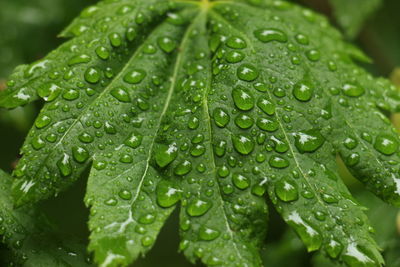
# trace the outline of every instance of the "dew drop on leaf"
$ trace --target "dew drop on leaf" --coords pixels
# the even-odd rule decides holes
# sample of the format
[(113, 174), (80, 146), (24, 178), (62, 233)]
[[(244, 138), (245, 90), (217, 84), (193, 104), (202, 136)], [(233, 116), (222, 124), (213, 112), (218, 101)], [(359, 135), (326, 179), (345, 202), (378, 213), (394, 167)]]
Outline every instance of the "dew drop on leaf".
[(175, 185), (174, 183), (167, 181), (161, 181), (157, 186), (156, 192), (157, 196), (157, 202), (161, 207), (166, 208), (172, 207), (174, 205), (181, 199), (182, 195), (182, 190)]
[(287, 42), (288, 39), (286, 34), (282, 31), (278, 29), (272, 28), (267, 28), (263, 29), (259, 29), (254, 32), (255, 37), (259, 40), (264, 43), (269, 43), (267, 42), (275, 41), (283, 43)]
[(232, 135), (232, 140), (234, 148), (241, 154), (246, 155), (250, 154), (254, 149), (255, 148), (255, 144), (251, 136), (240, 134), (242, 135)]
[(155, 159), (158, 166), (162, 168), (165, 167), (173, 161), (175, 160), (178, 154), (178, 149), (175, 142), (174, 144), (166, 145), (159, 145), (156, 150), (155, 155)]
[(101, 73), (100, 72), (97, 68), (91, 67), (87, 69), (84, 75), (86, 81), (89, 83), (93, 84), (98, 83), (101, 77)]
[(158, 45), (164, 52), (169, 53), (176, 49), (176, 42), (170, 38), (168, 37), (159, 37), (157, 41)]
[(250, 179), (247, 177), (239, 173), (234, 173), (232, 176), (232, 181), (235, 186), (240, 189), (243, 190), (249, 187), (250, 185)]
[(233, 36), (228, 39), (226, 43), (228, 47), (235, 49), (242, 49), (247, 47), (246, 41), (241, 38), (236, 36)]
[(241, 110), (246, 111), (251, 110), (254, 106), (254, 98), (250, 91), (242, 87), (238, 87), (234, 89), (233, 88), (232, 95), (233, 99), (236, 106), (238, 108)]
[(298, 199), (298, 186), (293, 180), (285, 178), (277, 182), (275, 188), (275, 192), (278, 198), (283, 201), (285, 202), (289, 202), (294, 201)]
[(238, 78), (244, 81), (250, 82), (253, 81), (258, 78), (259, 74), (259, 72), (253, 65), (247, 64), (243, 64), (237, 68), (237, 74)]
[(190, 161), (186, 160), (184, 160), (184, 161), (178, 164), (175, 168), (174, 173), (181, 176), (188, 174), (192, 169), (192, 163)]
[(141, 82), (146, 76), (146, 72), (144, 70), (136, 69), (127, 73), (124, 77), (124, 81), (130, 84), (137, 84)]
[(274, 168), (281, 169), (285, 168), (289, 166), (289, 162), (284, 158), (279, 156), (271, 156), (270, 160), (269, 161), (269, 165)]
[(204, 215), (211, 207), (213, 205), (208, 201), (203, 200), (199, 199), (193, 199), (188, 205), (186, 209), (187, 212), (190, 216), (194, 216), (195, 217)]
[(126, 89), (127, 88), (122, 87), (118, 87), (111, 90), (110, 94), (118, 100), (118, 101), (127, 103), (131, 102), (130, 96), (129, 95)]
[(364, 94), (365, 91), (363, 87), (357, 85), (355, 84), (347, 83), (343, 85), (342, 89), (343, 93), (347, 96), (354, 97), (358, 97)]
[(315, 151), (323, 145), (325, 141), (325, 139), (318, 130), (312, 129), (313, 130), (308, 130), (299, 132), (294, 134), (295, 140), (295, 145), (298, 150), (302, 153), (309, 152), (313, 152)]
[(226, 111), (224, 109), (220, 108), (216, 108), (213, 113), (213, 115), (214, 121), (217, 126), (222, 128), (226, 126), (229, 122), (230, 121), (230, 117)]
[(374, 148), (381, 153), (385, 155), (391, 155), (395, 153), (398, 149), (398, 143), (396, 139), (392, 136), (385, 134), (380, 134), (376, 139), (374, 144)]
[(207, 241), (211, 241), (216, 239), (220, 234), (220, 232), (216, 230), (206, 227), (205, 228), (204, 226), (199, 229), (199, 238), (202, 240)]
[(313, 92), (313, 90), (309, 84), (303, 83), (299, 83), (295, 85), (293, 90), (293, 94), (297, 100), (305, 102), (309, 101), (311, 99)]

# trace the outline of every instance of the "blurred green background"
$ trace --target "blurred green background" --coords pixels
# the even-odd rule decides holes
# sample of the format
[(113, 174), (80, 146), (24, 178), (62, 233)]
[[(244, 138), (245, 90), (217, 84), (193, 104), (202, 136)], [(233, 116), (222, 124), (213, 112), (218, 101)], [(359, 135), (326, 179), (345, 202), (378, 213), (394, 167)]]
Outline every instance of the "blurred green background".
[[(0, 0), (0, 90), (4, 89), (6, 79), (15, 66), (39, 59), (62, 42), (56, 35), (85, 7), (96, 2), (95, 0)], [(292, 0), (327, 15), (333, 24), (342, 28), (348, 39), (356, 44), (373, 59), (374, 64), (364, 66), (376, 75), (389, 77), (400, 86), (400, 74), (394, 70), (400, 66), (400, 4), (400, 0), (344, 0), (344, 11), (337, 8), (342, 0)], [(287, 228), (280, 217), (271, 208), (270, 230), (263, 253), (266, 266), (274, 267), (283, 266), (317, 266), (321, 267), (337, 266), (317, 253), (309, 254), (295, 234)], [(342, 166), (342, 175), (351, 190), (361, 203), (371, 209), (367, 212), (376, 230), (376, 238), (384, 253), (388, 267), (400, 267), (400, 229), (395, 229), (400, 227), (400, 218), (396, 209), (388, 206), (370, 194), (360, 189), (359, 185)], [(56, 199), (41, 204), (43, 209), (61, 229), (79, 237), (83, 242), (87, 242), (88, 232), (86, 224), (88, 211), (83, 204), (86, 180), (82, 178), (79, 183)], [(18, 158), (18, 151), (41, 105), (39, 103), (10, 111), (0, 110), (0, 168), (10, 172)], [(179, 243), (177, 212), (175, 212), (164, 228), (155, 246), (145, 259), (139, 260), (134, 266), (142, 267), (169, 266), (179, 267), (192, 266), (177, 252)], [(362, 14), (359, 10), (359, 1), (370, 1), (371, 5)], [(400, 126), (400, 119), (394, 116), (394, 123)], [(348, 21), (348, 15), (356, 21)], [(5, 248), (0, 247), (0, 254)], [(362, 15), (353, 17), (352, 14)], [(354, 1), (353, 5), (348, 3)]]

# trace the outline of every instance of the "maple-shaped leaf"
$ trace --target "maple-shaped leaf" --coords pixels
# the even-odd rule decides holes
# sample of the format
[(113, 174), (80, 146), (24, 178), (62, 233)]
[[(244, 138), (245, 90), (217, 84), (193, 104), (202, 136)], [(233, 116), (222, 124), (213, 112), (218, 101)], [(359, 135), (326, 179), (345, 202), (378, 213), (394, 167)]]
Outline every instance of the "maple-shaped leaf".
[(89, 224), (91, 232), (89, 249), (94, 252), (96, 262), (103, 266), (126, 266), (145, 253), (152, 247), (161, 228), (176, 206), (180, 203), (180, 249), (193, 262), (199, 259), (209, 266), (261, 266), (259, 251), (266, 234), (268, 213), (265, 196), (266, 192), (281, 216), (297, 233), (310, 251), (321, 250), (328, 256), (352, 266), (379, 266), (384, 262), (371, 235), (371, 228), (361, 206), (355, 201), (338, 175), (336, 156), (340, 156), (350, 170), (368, 189), (389, 203), (400, 205), (399, 137), (385, 114), (399, 110), (400, 99), (396, 88), (384, 79), (376, 79), (355, 64), (354, 60), (367, 60), (362, 52), (343, 41), (340, 33), (331, 27), (325, 18), (303, 8), (286, 2), (265, 0), (231, 1), (107, 0), (85, 10), (62, 34), (72, 38), (39, 62), (17, 68), (0, 99), (1, 106), (11, 108), (43, 98), (46, 102), (22, 148), (23, 156), (14, 173), (15, 179), (13, 192), (17, 205), (37, 201), (56, 195), (81, 178), (84, 170), (90, 168), (85, 204), (92, 208)]

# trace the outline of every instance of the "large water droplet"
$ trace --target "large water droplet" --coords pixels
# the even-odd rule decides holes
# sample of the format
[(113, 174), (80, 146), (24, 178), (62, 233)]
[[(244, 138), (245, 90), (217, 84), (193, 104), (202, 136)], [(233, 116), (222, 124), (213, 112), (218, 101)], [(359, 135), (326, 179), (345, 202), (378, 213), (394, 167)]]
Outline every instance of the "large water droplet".
[(81, 147), (73, 147), (72, 152), (73, 152), (73, 156), (76, 161), (80, 163), (84, 163), (89, 157), (89, 153), (85, 148)]
[(146, 76), (146, 72), (144, 70), (136, 69), (127, 73), (124, 77), (124, 81), (130, 84), (137, 84), (141, 82)]
[(159, 37), (157, 41), (157, 42), (159, 46), (164, 52), (169, 53), (173, 51), (176, 47), (176, 42), (170, 38), (168, 37)]
[(364, 88), (358, 85), (349, 83), (347, 83), (343, 85), (342, 89), (343, 93), (347, 96), (354, 97), (358, 97), (364, 94), (365, 91)]
[(230, 120), (230, 116), (228, 114), (224, 109), (220, 108), (216, 108), (213, 113), (213, 117), (216, 125), (219, 127), (223, 128), (224, 127), (228, 124)]
[(238, 188), (243, 190), (249, 187), (250, 185), (250, 179), (242, 174), (236, 173), (234, 175), (233, 173), (232, 180), (233, 184)]
[(237, 68), (237, 74), (238, 78), (244, 81), (250, 82), (253, 81), (258, 78), (259, 74), (258, 70), (252, 65), (248, 64), (243, 64)]
[(286, 34), (282, 31), (278, 29), (272, 28), (264, 28), (266, 29), (261, 29), (254, 31), (254, 34), (256, 38), (262, 42), (267, 43), (272, 41), (283, 42), (281, 43), (287, 42), (288, 39)]
[(386, 134), (382, 134), (377, 137), (374, 144), (374, 148), (381, 153), (385, 155), (391, 155), (395, 153), (398, 149), (398, 143), (396, 139), (392, 136)]
[(67, 154), (65, 152), (61, 159), (57, 162), (57, 165), (63, 177), (64, 175), (65, 177), (71, 175), (72, 171), (72, 165), (71, 167), (70, 156)]
[(89, 83), (95, 84), (95, 83), (99, 82), (99, 81), (101, 77), (101, 71), (99, 69), (92, 67), (91, 67), (87, 69), (84, 75), (86, 81)]
[(205, 228), (204, 226), (199, 229), (199, 238), (202, 240), (207, 241), (211, 241), (216, 239), (220, 234), (220, 232), (216, 230), (206, 227)]
[(278, 181), (275, 187), (275, 192), (279, 199), (285, 202), (287, 202), (294, 201), (298, 199), (298, 187), (294, 180), (284, 178), (284, 179)]
[(155, 158), (157, 165), (163, 168), (164, 167), (171, 163), (174, 159), (175, 160), (178, 154), (178, 150), (175, 142), (174, 144), (166, 145), (159, 145), (155, 153)]
[(254, 150), (255, 144), (251, 136), (240, 134), (242, 135), (232, 135), (232, 141), (235, 149), (241, 154), (245, 155), (249, 154)]
[(299, 83), (295, 85), (293, 89), (293, 94), (297, 100), (305, 102), (310, 100), (312, 96), (313, 92), (313, 90), (309, 84), (303, 83)]
[(174, 205), (181, 199), (182, 195), (182, 191), (178, 186), (173, 183), (169, 181), (161, 181), (157, 186), (156, 193), (157, 191), (157, 201), (160, 206), (166, 208), (171, 207)]
[(299, 132), (295, 134), (294, 133), (295, 141), (295, 145), (298, 150), (302, 153), (309, 152), (313, 152), (315, 151), (323, 145), (325, 141), (325, 139), (318, 130), (312, 129), (313, 130), (308, 130)]
[(122, 102), (126, 102), (127, 103), (131, 102), (130, 96), (129, 95), (126, 89), (127, 88), (119, 87), (117, 88), (112, 89), (110, 93), (114, 97), (118, 100)]
[(188, 205), (186, 209), (187, 213), (191, 216), (199, 216), (203, 215), (210, 209), (212, 205), (209, 201), (198, 199), (193, 199)]
[(238, 87), (234, 89), (233, 88), (232, 95), (233, 99), (236, 106), (238, 108), (241, 110), (245, 111), (250, 110), (254, 107), (254, 98), (250, 91), (242, 87)]
[(269, 165), (274, 168), (282, 169), (287, 167), (289, 166), (289, 162), (284, 158), (279, 156), (271, 156), (271, 157), (269, 161)]

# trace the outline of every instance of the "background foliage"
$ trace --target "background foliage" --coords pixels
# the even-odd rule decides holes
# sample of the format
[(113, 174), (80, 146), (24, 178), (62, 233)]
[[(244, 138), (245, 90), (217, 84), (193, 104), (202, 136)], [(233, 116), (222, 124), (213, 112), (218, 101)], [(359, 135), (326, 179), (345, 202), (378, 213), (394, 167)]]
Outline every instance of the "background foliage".
[[(16, 65), (31, 62), (40, 58), (48, 52), (59, 45), (61, 41), (55, 37), (86, 5), (94, 4), (95, 0), (6, 0), (0, 2), (0, 89), (4, 87), (4, 81)], [(396, 68), (400, 63), (400, 36), (397, 31), (400, 27), (400, 19), (397, 14), (400, 9), (400, 2), (396, 0), (359, 0), (355, 1), (341, 0), (320, 1), (316, 0), (294, 0), (324, 13), (330, 17), (333, 23), (342, 28), (348, 39), (352, 40), (364, 50), (376, 64), (365, 66), (375, 74), (389, 76), (400, 86), (400, 75)], [(367, 213), (376, 231), (377, 241), (384, 251), (384, 256), (388, 267), (400, 267), (400, 218), (396, 209), (388, 206), (369, 193), (359, 190), (360, 186), (343, 167), (342, 174), (353, 193), (362, 204), (371, 208)], [(277, 214), (271, 213), (271, 225), (274, 225), (274, 231), (269, 233), (263, 256), (269, 266), (336, 266), (317, 254), (309, 255), (302, 243), (292, 231), (288, 229)], [(40, 210), (53, 219), (53, 224), (81, 240), (83, 244), (87, 243), (88, 232), (86, 224), (88, 213), (82, 202), (86, 181), (82, 181), (55, 200), (48, 201), (41, 204)], [(40, 107), (40, 103), (8, 112), (0, 110), (0, 168), (7, 171), (11, 170), (18, 155), (18, 150)], [(192, 266), (178, 253), (177, 214), (173, 215), (163, 230), (153, 250), (148, 254), (147, 258), (136, 263), (135, 266)], [(6, 249), (0, 246), (0, 265), (10, 252)], [(400, 120), (394, 116), (395, 124), (400, 126)], [(60, 210), (61, 203), (64, 208)]]

